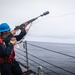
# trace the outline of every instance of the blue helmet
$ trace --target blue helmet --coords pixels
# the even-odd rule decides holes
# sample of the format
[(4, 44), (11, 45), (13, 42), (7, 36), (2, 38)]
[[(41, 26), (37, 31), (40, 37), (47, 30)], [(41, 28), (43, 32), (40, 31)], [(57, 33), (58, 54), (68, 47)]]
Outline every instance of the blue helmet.
[(11, 30), (11, 29), (7, 23), (3, 23), (1, 24), (0, 25), (0, 32), (5, 32)]

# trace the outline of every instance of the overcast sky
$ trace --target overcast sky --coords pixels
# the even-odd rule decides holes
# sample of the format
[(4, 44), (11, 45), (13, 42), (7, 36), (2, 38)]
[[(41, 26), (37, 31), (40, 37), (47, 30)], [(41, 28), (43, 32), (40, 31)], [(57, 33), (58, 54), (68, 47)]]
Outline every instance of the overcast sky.
[(0, 23), (6, 22), (10, 25), (12, 29), (17, 25), (19, 25), (25, 22), (42, 14), (43, 12), (47, 11), (51, 12), (49, 14), (43, 17), (39, 17), (36, 21), (33, 22), (30, 28), (28, 33), (27, 34), (25, 38), (25, 40), (29, 41), (50, 42), (65, 43), (75, 43), (75, 0), (0, 0)]

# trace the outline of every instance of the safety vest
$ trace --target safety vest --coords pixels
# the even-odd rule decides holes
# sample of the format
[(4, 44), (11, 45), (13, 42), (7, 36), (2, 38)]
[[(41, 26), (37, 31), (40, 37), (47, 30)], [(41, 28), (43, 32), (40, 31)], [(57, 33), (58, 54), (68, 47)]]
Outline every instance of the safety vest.
[[(15, 53), (14, 48), (13, 48), (10, 55), (3, 58), (4, 57), (0, 57), (0, 63), (7, 63), (5, 62), (9, 63), (12, 63), (13, 59), (14, 61)], [(1, 35), (0, 37), (0, 44), (4, 46), (4, 44), (1, 38)]]

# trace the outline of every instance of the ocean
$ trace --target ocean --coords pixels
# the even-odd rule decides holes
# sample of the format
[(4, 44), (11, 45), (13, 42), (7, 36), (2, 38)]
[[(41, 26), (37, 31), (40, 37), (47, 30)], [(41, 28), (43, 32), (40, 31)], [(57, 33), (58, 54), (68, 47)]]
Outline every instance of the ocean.
[[(29, 41), (25, 42), (27, 43), (27, 50), (29, 54), (28, 55), (29, 60), (28, 58), (28, 64), (29, 68), (36, 72), (38, 72), (38, 67), (41, 66), (42, 66), (43, 71), (44, 75), (75, 75), (75, 44), (60, 43), (45, 42), (36, 42)], [(20, 52), (23, 56), (24, 54), (25, 55), (24, 51), (27, 51), (23, 48), (24, 44), (23, 46), (24, 43), (22, 43), (18, 45), (21, 50), (16, 49), (16, 51)], [(17, 53), (16, 52), (16, 59), (21, 62), (25, 65), (27, 65), (27, 63), (18, 57), (17, 56), (18, 55), (24, 59), (26, 59), (25, 56), (24, 57)]]

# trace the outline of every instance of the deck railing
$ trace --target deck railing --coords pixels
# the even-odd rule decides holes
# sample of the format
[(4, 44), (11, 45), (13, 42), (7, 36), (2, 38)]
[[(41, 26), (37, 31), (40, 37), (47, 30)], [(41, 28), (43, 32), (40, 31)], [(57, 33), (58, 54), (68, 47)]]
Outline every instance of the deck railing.
[[(32, 70), (34, 73), (34, 75), (63, 75), (59, 73), (63, 71), (65, 74), (66, 75), (66, 74), (71, 75), (75, 75), (75, 72), (72, 72), (72, 71), (59, 66), (59, 65), (54, 64), (51, 62), (49, 62), (40, 57), (37, 57), (36, 53), (35, 55), (34, 55), (29, 52), (29, 50), (32, 51), (34, 49), (38, 49), (37, 54), (39, 55), (39, 52), (38, 51), (41, 50), (40, 53), (42, 50), (46, 51), (58, 54), (59, 55), (60, 55), (70, 58), (75, 59), (75, 56), (74, 56), (64, 53), (53, 50), (43, 47), (36, 45), (32, 43), (28, 42), (24, 41), (26, 42), (22, 42), (21, 46), (20, 44), (18, 49), (18, 47), (15, 47), (16, 51), (16, 58), (20, 63), (22, 66), (28, 70)], [(39, 69), (40, 65), (42, 68), (41, 72), (40, 70), (39, 72), (40, 67)], [(56, 71), (56, 69), (59, 69), (60, 72)], [(53, 65), (53, 69), (49, 67), (52, 67)], [(42, 65), (45, 64), (47, 65)]]

